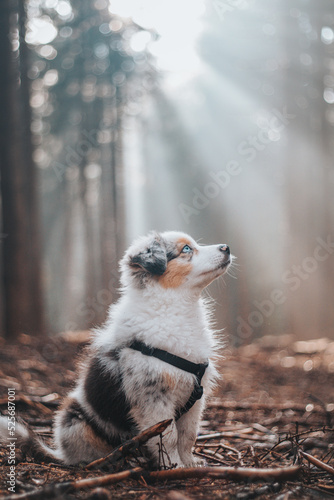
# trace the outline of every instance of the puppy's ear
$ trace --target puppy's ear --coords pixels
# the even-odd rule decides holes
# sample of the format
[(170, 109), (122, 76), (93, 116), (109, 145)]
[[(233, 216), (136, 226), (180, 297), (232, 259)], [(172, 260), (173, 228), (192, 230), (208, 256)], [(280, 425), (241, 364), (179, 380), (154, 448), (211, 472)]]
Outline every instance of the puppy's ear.
[(158, 238), (154, 238), (150, 244), (146, 246), (146, 248), (130, 258), (130, 266), (134, 268), (139, 268), (151, 274), (160, 276), (166, 271), (167, 267), (167, 258), (165, 246), (162, 241)]

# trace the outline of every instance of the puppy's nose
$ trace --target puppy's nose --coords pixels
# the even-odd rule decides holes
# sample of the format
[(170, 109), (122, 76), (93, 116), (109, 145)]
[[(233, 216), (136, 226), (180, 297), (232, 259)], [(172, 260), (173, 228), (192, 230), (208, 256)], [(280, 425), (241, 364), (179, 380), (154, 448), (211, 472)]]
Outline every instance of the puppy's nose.
[(220, 251), (227, 254), (228, 255), (230, 255), (230, 249), (228, 245), (222, 244), (224, 245), (220, 245), (219, 248)]

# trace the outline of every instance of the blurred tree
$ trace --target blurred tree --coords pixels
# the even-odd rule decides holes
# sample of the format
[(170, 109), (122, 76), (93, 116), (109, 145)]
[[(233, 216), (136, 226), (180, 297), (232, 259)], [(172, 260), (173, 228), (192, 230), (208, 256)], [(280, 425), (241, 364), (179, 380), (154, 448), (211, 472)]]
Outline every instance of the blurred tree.
[(0, 98), (0, 160), (2, 225), (4, 234), (3, 253), (4, 334), (11, 339), (21, 332), (43, 334), (44, 328), (41, 283), (41, 251), (39, 237), (39, 227), (36, 188), (36, 177), (35, 168), (32, 158), (32, 149), (30, 127), (29, 87), (27, 75), (29, 53), (25, 41), (25, 8), (23, 0), (12, 2), (6, 0), (0, 3), (0, 43), (1, 49)]
[(144, 91), (147, 78), (152, 78), (152, 69), (147, 53), (132, 51), (131, 38), (143, 29), (128, 20), (123, 20), (111, 14), (106, 1), (74, 0), (70, 2), (31, 2), (30, 19), (32, 24), (40, 19), (54, 29), (54, 37), (46, 42), (27, 34), (35, 58), (29, 72), (32, 84), (33, 127), (37, 161), (42, 170), (42, 196), (48, 303), (53, 329), (86, 328), (104, 319), (107, 305), (116, 297), (118, 285), (118, 261), (124, 249), (124, 184), (122, 164), (122, 130), (124, 113), (130, 112)]

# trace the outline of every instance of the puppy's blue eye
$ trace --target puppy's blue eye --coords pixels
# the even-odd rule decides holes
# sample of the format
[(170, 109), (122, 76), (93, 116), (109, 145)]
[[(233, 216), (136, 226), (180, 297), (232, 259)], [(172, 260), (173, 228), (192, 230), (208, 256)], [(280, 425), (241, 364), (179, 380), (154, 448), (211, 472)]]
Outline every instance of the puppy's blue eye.
[(182, 250), (182, 253), (188, 253), (192, 251), (191, 247), (187, 245), (185, 245)]

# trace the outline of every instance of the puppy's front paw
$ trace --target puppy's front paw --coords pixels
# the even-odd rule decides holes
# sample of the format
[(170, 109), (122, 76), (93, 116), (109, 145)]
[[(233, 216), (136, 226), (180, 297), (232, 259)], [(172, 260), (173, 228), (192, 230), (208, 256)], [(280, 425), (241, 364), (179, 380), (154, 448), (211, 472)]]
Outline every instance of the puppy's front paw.
[(186, 460), (184, 464), (184, 467), (203, 467), (207, 466), (207, 462), (203, 459), (197, 457), (191, 456), (193, 457), (189, 457), (189, 460)]

